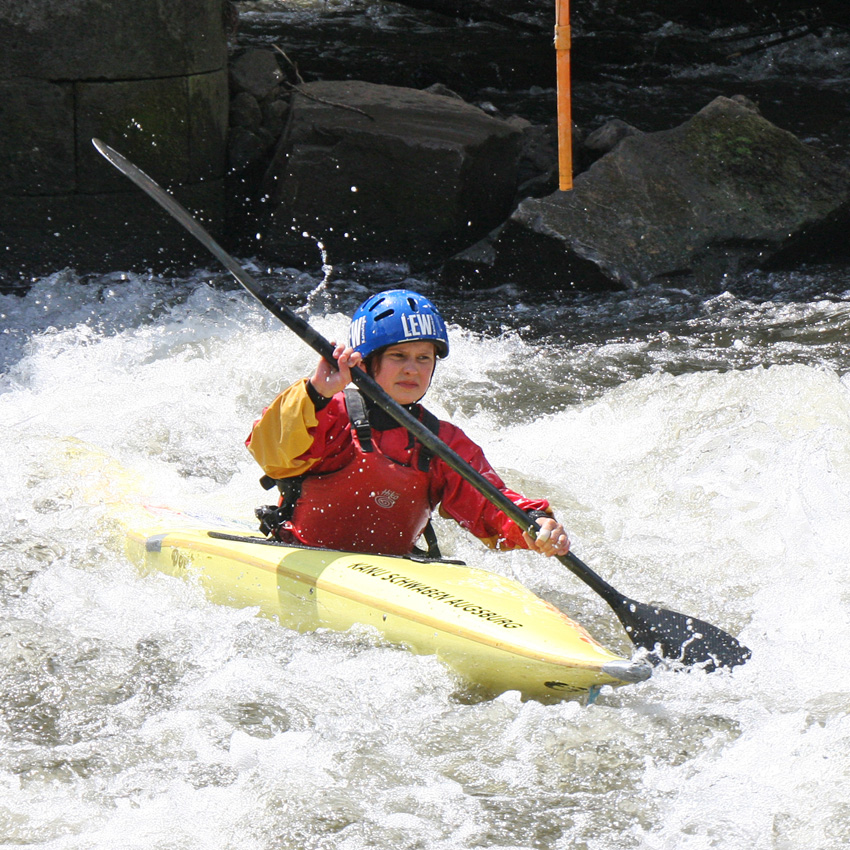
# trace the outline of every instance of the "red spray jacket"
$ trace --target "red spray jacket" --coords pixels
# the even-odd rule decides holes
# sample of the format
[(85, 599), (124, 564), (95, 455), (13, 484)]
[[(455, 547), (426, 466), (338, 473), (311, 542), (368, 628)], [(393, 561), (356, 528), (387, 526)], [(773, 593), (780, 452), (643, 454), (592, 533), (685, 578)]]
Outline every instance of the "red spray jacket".
[[(277, 479), (306, 474), (324, 474), (340, 470), (355, 458), (355, 449), (351, 434), (351, 425), (342, 392), (326, 402), (319, 400), (320, 410), (307, 390), (307, 380), (301, 380), (280, 394), (257, 421), (245, 445), (268, 476)], [(428, 469), (430, 502), (433, 509), (439, 506), (440, 514), (453, 519), (491, 548), (526, 548), (521, 529), (437, 456), (431, 458)], [(439, 421), (438, 437), (523, 510), (549, 511), (549, 502), (544, 499), (530, 499), (508, 488), (486, 459), (480, 447), (459, 428), (446, 421)], [(395, 424), (383, 411), (378, 410), (371, 413), (373, 442), (384, 455), (401, 464), (418, 467), (419, 455), (423, 448), (404, 428)], [(412, 405), (408, 408), (414, 415), (421, 416), (421, 405)]]

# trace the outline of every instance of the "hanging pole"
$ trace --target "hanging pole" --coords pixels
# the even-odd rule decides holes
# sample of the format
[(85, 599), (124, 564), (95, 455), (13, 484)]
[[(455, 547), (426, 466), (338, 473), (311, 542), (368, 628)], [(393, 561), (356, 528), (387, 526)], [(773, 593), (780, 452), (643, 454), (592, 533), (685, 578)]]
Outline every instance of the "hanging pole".
[(571, 36), (569, 21), (569, 0), (556, 0), (555, 43), (557, 70), (557, 109), (559, 168), (559, 188), (563, 191), (571, 190), (573, 186), (572, 147), (571, 85), (570, 76), (570, 58)]

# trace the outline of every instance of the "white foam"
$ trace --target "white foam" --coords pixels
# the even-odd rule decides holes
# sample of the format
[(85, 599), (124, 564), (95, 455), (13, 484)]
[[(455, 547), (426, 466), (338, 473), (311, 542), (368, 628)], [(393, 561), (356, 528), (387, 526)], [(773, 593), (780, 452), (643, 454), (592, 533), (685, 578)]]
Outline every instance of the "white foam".
[[(317, 356), (246, 297), (194, 282), (174, 288), (137, 278), (125, 285), (84, 286), (65, 276), (45, 281), (24, 301), (2, 303), (10, 319), (0, 409), (7, 449), (0, 477), (0, 602), (3, 618), (0, 738), (0, 813), (9, 841), (48, 848), (303, 847), (593, 847), (837, 850), (847, 842), (843, 780), (850, 771), (846, 528), (850, 507), (850, 383), (828, 368), (802, 364), (683, 374), (643, 374), (553, 410), (547, 399), (595, 375), (600, 356), (631, 358), (640, 345), (626, 342), (567, 351), (522, 340), (516, 333), (489, 339), (452, 324), (452, 357), (442, 362), (428, 403), (463, 426), (513, 487), (550, 498), (588, 563), (626, 593), (702, 617), (742, 636), (755, 657), (732, 674), (658, 672), (648, 683), (603, 694), (596, 706), (523, 704), (516, 693), (481, 703), (454, 698), (460, 683), (437, 661), (383, 645), (367, 630), (299, 635), (243, 612), (211, 605), (197, 588), (166, 576), (138, 576), (110, 538), (103, 511), (83, 503), (81, 485), (51, 463), (48, 446), (67, 437), (86, 440), (131, 470), (166, 501), (247, 517), (266, 496), (257, 485), (259, 472), (242, 444), (253, 420), (281, 387), (312, 370)], [(607, 640), (626, 641), (606, 606), (561, 566), (528, 553), (494, 555), (456, 529), (444, 533), (448, 550), (521, 579), (571, 608)], [(347, 319), (337, 312), (312, 321), (324, 335), (343, 337)]]

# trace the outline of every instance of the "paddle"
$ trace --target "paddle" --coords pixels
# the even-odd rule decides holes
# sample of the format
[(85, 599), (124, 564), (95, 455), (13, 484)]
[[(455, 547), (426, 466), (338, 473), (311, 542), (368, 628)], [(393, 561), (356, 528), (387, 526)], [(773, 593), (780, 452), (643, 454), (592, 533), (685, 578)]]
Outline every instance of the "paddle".
[[(648, 651), (652, 660), (657, 661), (662, 657), (680, 661), (686, 665), (703, 664), (706, 670), (743, 664), (752, 654), (735, 637), (708, 623), (676, 612), (634, 601), (617, 591), (571, 552), (557, 559), (602, 597), (614, 611), (634, 644)], [(285, 325), (329, 362), (334, 363), (333, 346), (303, 319), (265, 292), (257, 281), (219, 245), (175, 199), (127, 159), (103, 142), (93, 138), (93, 145), (107, 160), (156, 201), (202, 243), (231, 273), (242, 286)], [(398, 404), (365, 372), (359, 369), (352, 371), (352, 380), (363, 392), (519, 526), (533, 535), (537, 529), (530, 517), (411, 414)]]

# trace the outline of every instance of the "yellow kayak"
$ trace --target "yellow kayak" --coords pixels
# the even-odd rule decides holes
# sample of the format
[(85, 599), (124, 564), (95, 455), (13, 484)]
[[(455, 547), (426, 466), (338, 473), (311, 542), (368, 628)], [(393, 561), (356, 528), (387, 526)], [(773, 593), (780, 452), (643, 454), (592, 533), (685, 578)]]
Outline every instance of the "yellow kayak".
[(305, 632), (321, 627), (342, 631), (357, 623), (372, 626), (389, 642), (403, 645), (420, 654), (435, 654), (468, 681), (494, 694), (516, 689), (526, 697), (548, 701), (575, 695), (606, 684), (619, 685), (648, 678), (649, 668), (616, 655), (597, 643), (583, 627), (512, 579), (461, 564), (406, 557), (371, 555), (290, 546), (270, 541), (258, 533), (234, 532), (233, 527), (192, 527), (193, 519), (152, 507), (150, 525), (129, 529), (128, 547), (133, 559), (171, 575), (198, 579), (211, 601), (238, 607), (257, 606), (263, 615), (277, 618), (282, 625)]
[[(374, 627), (388, 642), (402, 645), (419, 654), (435, 655), (469, 682), (492, 694), (515, 690), (524, 696), (548, 702), (596, 690), (603, 685), (620, 685), (648, 679), (652, 668), (617, 655), (596, 642), (581, 625), (512, 579), (456, 562), (296, 547), (273, 542), (239, 521), (192, 515), (165, 507), (149, 505), (121, 485), (120, 466), (100, 455), (90, 493), (111, 504), (110, 513), (120, 524), (129, 555), (139, 564), (177, 577), (197, 579), (211, 601), (237, 607), (256, 606), (264, 616), (276, 618), (283, 626), (303, 631), (325, 628), (341, 631), (359, 623)], [(84, 466), (91, 472), (92, 454), (73, 442), (63, 459), (79, 473)]]

